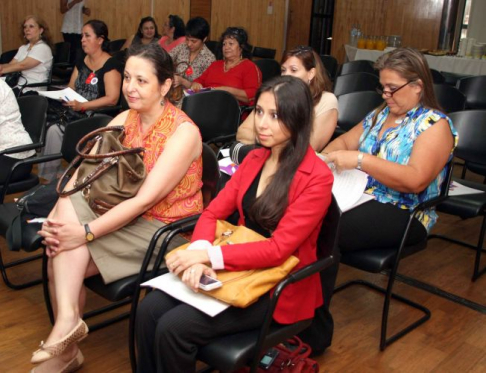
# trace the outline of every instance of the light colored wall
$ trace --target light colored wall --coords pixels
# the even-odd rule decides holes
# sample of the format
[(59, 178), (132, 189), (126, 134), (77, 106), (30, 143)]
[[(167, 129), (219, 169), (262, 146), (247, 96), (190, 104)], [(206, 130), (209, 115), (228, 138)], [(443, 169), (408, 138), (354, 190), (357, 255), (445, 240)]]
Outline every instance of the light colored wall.
[(471, 4), (470, 15), (467, 36), (471, 38), (475, 38), (479, 42), (486, 43), (486, 24), (485, 20), (486, 14), (486, 0), (473, 0)]

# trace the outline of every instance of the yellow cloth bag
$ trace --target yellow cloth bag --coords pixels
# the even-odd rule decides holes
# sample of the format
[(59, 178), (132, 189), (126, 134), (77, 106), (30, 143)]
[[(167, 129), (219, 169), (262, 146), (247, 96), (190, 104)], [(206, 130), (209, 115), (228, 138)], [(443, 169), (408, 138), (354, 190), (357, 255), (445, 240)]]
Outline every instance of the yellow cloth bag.
[[(290, 256), (284, 263), (277, 267), (256, 269), (240, 271), (217, 270), (218, 281), (223, 283), (223, 287), (209, 291), (200, 290), (200, 292), (215, 298), (236, 307), (244, 308), (257, 301), (259, 297), (270, 290), (281, 280), (286, 277), (295, 266), (299, 263), (299, 259), (294, 256)], [(244, 226), (235, 226), (225, 221), (218, 220), (216, 230), (215, 239), (212, 245), (221, 246), (231, 244), (253, 242), (266, 240), (266, 238), (259, 234)], [(173, 250), (165, 256), (166, 258), (176, 251), (181, 250), (185, 250), (190, 244), (185, 244)]]

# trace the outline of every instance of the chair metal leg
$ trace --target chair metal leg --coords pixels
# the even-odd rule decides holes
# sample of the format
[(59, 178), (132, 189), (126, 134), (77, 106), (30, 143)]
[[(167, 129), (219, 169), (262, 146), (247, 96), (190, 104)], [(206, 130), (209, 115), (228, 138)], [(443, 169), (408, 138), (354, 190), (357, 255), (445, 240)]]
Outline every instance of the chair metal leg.
[(467, 242), (456, 239), (443, 235), (437, 234), (433, 234), (429, 235), (428, 239), (432, 239), (436, 238), (444, 240), (464, 247), (472, 249), (476, 251), (472, 281), (476, 281), (482, 274), (486, 273), (486, 266), (480, 270), (481, 253), (486, 253), (486, 251), (483, 247), (486, 229), (486, 215), (484, 215), (481, 226), (480, 233), (477, 245), (473, 245)]
[(28, 263), (35, 260), (42, 258), (42, 254), (30, 256), (30, 257), (5, 263), (4, 263), (1, 252), (0, 250), (0, 270), (4, 283), (10, 288), (14, 290), (19, 290), (27, 288), (41, 283), (42, 279), (38, 279), (19, 284), (15, 284), (11, 282), (8, 278), (7, 269), (24, 264)]
[[(362, 285), (385, 295), (385, 299), (383, 308), (381, 328), (380, 349), (382, 352), (386, 347), (405, 335), (425, 322), (430, 318), (431, 314), (430, 310), (423, 306), (399, 295), (392, 293), (393, 281), (389, 281), (387, 289), (385, 289), (365, 280), (352, 280), (336, 287), (334, 293), (339, 292), (353, 285)], [(388, 338), (386, 338), (389, 309), (391, 298), (401, 302), (421, 311), (426, 314), (419, 319)]]

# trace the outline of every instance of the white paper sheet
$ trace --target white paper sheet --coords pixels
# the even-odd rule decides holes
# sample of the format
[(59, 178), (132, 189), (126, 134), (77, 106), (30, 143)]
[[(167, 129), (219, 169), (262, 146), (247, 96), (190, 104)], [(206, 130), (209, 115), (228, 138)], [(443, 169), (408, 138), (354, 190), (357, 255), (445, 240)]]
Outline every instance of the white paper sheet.
[(484, 191), (476, 189), (471, 188), (463, 185), (455, 181), (454, 181), (450, 183), (449, 192), (449, 196), (454, 196), (470, 194), (484, 193)]
[(232, 161), (230, 157), (225, 157), (227, 158), (223, 158), (218, 161), (220, 171), (225, 173), (231, 176), (235, 173), (238, 168), (238, 165), (237, 165)]
[(335, 197), (342, 212), (347, 211), (361, 204), (373, 199), (373, 196), (363, 193), (366, 187), (368, 179), (368, 175), (362, 171), (356, 169), (339, 172), (341, 173), (334, 173), (334, 183), (332, 189), (333, 194)]
[(162, 291), (181, 301), (191, 305), (196, 308), (212, 317), (213, 317), (220, 313), (229, 307), (230, 305), (211, 297), (201, 293), (196, 293), (183, 283), (178, 277), (171, 273), (167, 273), (141, 284), (141, 286), (148, 286)]
[(38, 94), (53, 99), (65, 101), (71, 101), (76, 100), (79, 102), (87, 102), (87, 100), (82, 96), (77, 93), (72, 89), (68, 87), (62, 90), (56, 91), (39, 91)]

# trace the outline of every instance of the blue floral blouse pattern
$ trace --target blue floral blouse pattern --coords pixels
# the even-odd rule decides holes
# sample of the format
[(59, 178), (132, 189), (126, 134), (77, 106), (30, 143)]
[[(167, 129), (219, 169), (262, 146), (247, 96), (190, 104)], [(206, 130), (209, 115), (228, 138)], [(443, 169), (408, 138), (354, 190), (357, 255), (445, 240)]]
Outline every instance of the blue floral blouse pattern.
[[(363, 122), (364, 131), (360, 139), (359, 150), (389, 161), (404, 165), (408, 164), (412, 151), (414, 143), (419, 135), (441, 119), (447, 119), (454, 138), (454, 149), (457, 144), (458, 136), (451, 120), (441, 112), (421, 106), (417, 106), (408, 112), (402, 123), (385, 131), (379, 140), (378, 135), (389, 113), (388, 106), (378, 114), (375, 126), (371, 128), (374, 112), (368, 113)], [(445, 167), (425, 190), (418, 194), (412, 193), (402, 193), (385, 186), (369, 175), (365, 192), (374, 196), (380, 203), (391, 203), (402, 209), (412, 209), (422, 202), (434, 197), (440, 193), (440, 187), (446, 176), (447, 171)], [(428, 232), (435, 223), (438, 217), (434, 209), (429, 209), (417, 215), (418, 220), (425, 226)], [(452, 157), (452, 152), (449, 161)]]

